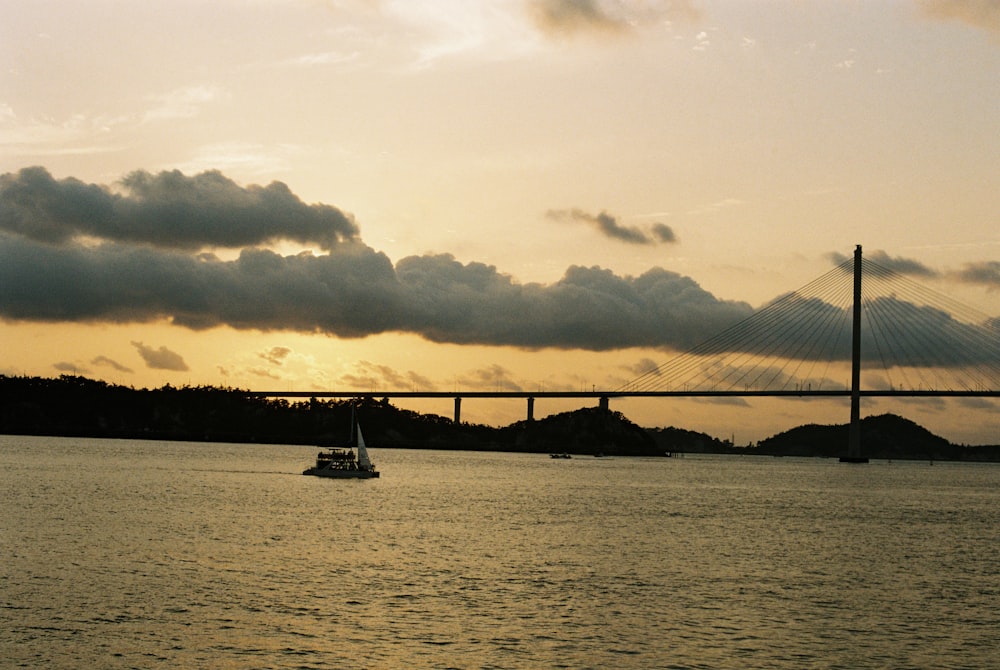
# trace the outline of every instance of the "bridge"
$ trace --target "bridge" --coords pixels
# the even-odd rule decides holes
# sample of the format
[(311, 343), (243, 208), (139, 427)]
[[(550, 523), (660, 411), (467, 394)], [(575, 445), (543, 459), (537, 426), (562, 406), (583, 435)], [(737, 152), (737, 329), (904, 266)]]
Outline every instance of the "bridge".
[[(535, 399), (593, 399), (606, 410), (612, 398), (649, 397), (849, 397), (851, 405), (849, 439), (844, 462), (865, 462), (860, 439), (860, 398), (865, 397), (1000, 397), (1000, 322), (913, 281), (904, 274), (864, 258), (859, 244), (853, 256), (799, 290), (787, 293), (712, 338), (614, 389), (585, 391), (323, 391), (319, 392), (265, 391), (254, 393), (263, 397), (453, 399), (455, 422), (460, 422), (462, 398), (518, 398), (527, 401), (527, 420), (533, 420)], [(866, 372), (868, 386), (862, 387), (862, 369)], [(842, 373), (849, 381), (837, 381)]]

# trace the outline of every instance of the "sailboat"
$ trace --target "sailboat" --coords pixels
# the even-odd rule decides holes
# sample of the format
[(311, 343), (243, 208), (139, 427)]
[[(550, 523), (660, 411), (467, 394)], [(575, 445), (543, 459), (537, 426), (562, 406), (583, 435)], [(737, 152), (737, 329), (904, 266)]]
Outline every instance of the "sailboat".
[(347, 445), (332, 448), (318, 453), (315, 466), (305, 469), (302, 474), (332, 478), (354, 478), (359, 479), (378, 478), (379, 474), (369, 457), (363, 436), (357, 417), (356, 408), (352, 408), (352, 417), (351, 440)]

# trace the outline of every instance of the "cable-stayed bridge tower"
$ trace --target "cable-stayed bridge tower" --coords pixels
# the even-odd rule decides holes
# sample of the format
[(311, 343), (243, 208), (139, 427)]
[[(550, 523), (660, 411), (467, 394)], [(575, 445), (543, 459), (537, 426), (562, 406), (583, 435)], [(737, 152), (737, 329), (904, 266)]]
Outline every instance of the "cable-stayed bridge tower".
[(848, 454), (841, 458), (841, 462), (865, 463), (869, 460), (862, 456), (861, 447), (860, 414), (860, 381), (861, 359), (861, 312), (862, 290), (862, 245), (857, 245), (854, 253), (853, 278), (852, 342), (851, 373), (851, 406), (849, 432)]
[(862, 446), (860, 405), (863, 398), (883, 397), (962, 398), (1000, 398), (1000, 319), (983, 314), (912, 280), (910, 274), (934, 275), (924, 267), (888, 260), (883, 264), (862, 257), (862, 246), (857, 244), (854, 254), (825, 274), (797, 290), (782, 295), (720, 333), (643, 374), (615, 391), (624, 395), (727, 396), (750, 397), (849, 397), (851, 414), (844, 462), (866, 462)]

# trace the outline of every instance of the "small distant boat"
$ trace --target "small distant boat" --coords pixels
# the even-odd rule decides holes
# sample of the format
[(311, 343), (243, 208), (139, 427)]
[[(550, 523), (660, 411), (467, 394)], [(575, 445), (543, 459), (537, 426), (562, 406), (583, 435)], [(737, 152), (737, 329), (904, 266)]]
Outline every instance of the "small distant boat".
[(549, 456), (554, 459), (568, 459), (572, 458), (571, 454), (567, 453), (553, 453)]
[(351, 438), (348, 444), (328, 449), (318, 453), (315, 466), (303, 470), (303, 475), (308, 475), (332, 478), (378, 478), (379, 474), (369, 457), (360, 426), (357, 419), (356, 410), (352, 408), (352, 419)]

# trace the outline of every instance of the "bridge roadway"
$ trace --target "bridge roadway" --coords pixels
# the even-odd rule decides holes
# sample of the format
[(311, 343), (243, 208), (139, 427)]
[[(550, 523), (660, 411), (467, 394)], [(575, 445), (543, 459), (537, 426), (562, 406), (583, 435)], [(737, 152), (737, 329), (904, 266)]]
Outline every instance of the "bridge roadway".
[[(534, 402), (536, 398), (582, 399), (587, 398), (597, 398), (599, 407), (607, 409), (611, 398), (673, 397), (851, 397), (851, 389), (836, 390), (799, 390), (757, 391), (753, 390), (735, 391), (684, 390), (670, 391), (518, 391), (387, 391), (383, 392), (367, 391), (260, 391), (250, 392), (252, 396), (272, 398), (361, 398), (365, 399), (404, 398), (418, 399), (452, 398), (454, 402), (454, 422), (459, 423), (461, 419), (461, 403), (463, 398), (481, 398), (486, 399), (519, 398), (527, 401), (527, 420), (534, 420)], [(1000, 397), (1000, 391), (977, 390), (861, 390), (858, 395), (867, 397)]]

